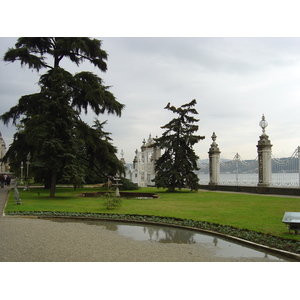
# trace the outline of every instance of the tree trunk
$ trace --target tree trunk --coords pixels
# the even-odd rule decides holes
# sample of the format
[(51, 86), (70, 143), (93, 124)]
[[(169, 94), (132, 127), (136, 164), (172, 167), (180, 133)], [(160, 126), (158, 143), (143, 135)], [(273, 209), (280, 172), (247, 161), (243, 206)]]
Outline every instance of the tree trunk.
[(45, 183), (44, 187), (45, 189), (49, 189), (50, 191), (51, 185), (51, 179), (52, 175), (50, 173), (50, 175), (45, 177), (44, 179)]
[(52, 170), (51, 184), (50, 191), (50, 196), (48, 197), (55, 197), (56, 184), (57, 180), (57, 172), (56, 170)]

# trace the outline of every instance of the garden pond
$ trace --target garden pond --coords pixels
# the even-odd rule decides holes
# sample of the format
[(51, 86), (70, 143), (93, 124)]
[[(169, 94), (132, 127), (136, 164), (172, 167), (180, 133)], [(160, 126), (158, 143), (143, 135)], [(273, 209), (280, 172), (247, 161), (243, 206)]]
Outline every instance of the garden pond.
[(114, 231), (118, 234), (124, 237), (131, 238), (138, 241), (148, 241), (158, 243), (171, 243), (203, 245), (214, 252), (215, 257), (238, 258), (268, 258), (274, 261), (295, 261), (295, 260), (273, 253), (270, 251), (258, 249), (244, 244), (239, 244), (220, 236), (206, 233), (200, 233), (194, 230), (168, 226), (151, 224), (146, 224), (116, 221), (89, 220), (51, 219), (52, 221), (59, 222), (82, 222), (88, 225), (104, 226), (106, 230)]

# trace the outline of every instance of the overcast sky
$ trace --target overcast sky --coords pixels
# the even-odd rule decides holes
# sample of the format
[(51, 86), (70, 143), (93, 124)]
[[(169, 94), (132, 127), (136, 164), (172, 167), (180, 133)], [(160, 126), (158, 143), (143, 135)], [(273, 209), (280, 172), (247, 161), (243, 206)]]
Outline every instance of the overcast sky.
[[(132, 163), (135, 150), (140, 148), (143, 138), (147, 139), (150, 133), (153, 137), (162, 135), (161, 127), (171, 120), (175, 115), (164, 108), (168, 102), (177, 107), (196, 98), (199, 123), (199, 134), (207, 137), (195, 146), (195, 150), (202, 160), (207, 157), (213, 131), (217, 136), (217, 142), (221, 151), (221, 157), (231, 159), (237, 152), (245, 159), (254, 159), (257, 155), (256, 145), (261, 133), (259, 122), (264, 113), (269, 124), (266, 130), (273, 145), (273, 153), (274, 157), (290, 156), (300, 143), (300, 38), (157, 38), (97, 37), (103, 41), (102, 48), (108, 52), (108, 72), (102, 73), (87, 63), (78, 68), (67, 61), (63, 67), (74, 73), (84, 70), (93, 71), (103, 78), (118, 101), (126, 105), (121, 118), (113, 116), (99, 116), (100, 121), (109, 120), (105, 130), (111, 132), (114, 144), (119, 151), (123, 150), (126, 163)], [(1, 106), (0, 110), (1, 114), (16, 104), (21, 95), (36, 93), (39, 89), (37, 82), (40, 74), (20, 66), (19, 62), (9, 63), (1, 61), (0, 84)], [(0, 54), (2, 58), (7, 48), (15, 45), (16, 38), (0, 38)], [(7, 145), (11, 143), (15, 129), (0, 124), (0, 129)], [(82, 118), (92, 125), (94, 114), (90, 113)]]

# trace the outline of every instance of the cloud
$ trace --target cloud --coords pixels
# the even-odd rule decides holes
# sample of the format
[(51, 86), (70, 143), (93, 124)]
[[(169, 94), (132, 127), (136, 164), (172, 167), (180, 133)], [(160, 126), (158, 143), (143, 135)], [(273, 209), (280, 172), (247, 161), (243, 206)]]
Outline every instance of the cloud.
[[(274, 157), (290, 155), (300, 143), (298, 134), (300, 127), (298, 113), (300, 106), (300, 64), (300, 38), (130, 38), (122, 37), (118, 38), (100, 37), (103, 41), (102, 48), (108, 52), (108, 72), (102, 73), (89, 64), (83, 64), (79, 68), (68, 62), (64, 62), (64, 67), (73, 73), (88, 70), (98, 74), (120, 102), (126, 105), (121, 118), (104, 115), (99, 117), (100, 121), (108, 120), (106, 130), (112, 133), (113, 143), (120, 151), (124, 150), (126, 162), (131, 162), (134, 156), (134, 151), (142, 145), (142, 139), (147, 139), (150, 133), (154, 136), (162, 134), (162, 127), (175, 116), (164, 108), (168, 102), (177, 107), (196, 98), (200, 130), (198, 134), (207, 136), (194, 148), (201, 158), (206, 158), (211, 141), (210, 137), (215, 130), (218, 137), (217, 142), (224, 158), (232, 158), (237, 152), (245, 159), (256, 158), (256, 146), (261, 130), (258, 124), (263, 113), (269, 123), (267, 131), (273, 144)], [(3, 111), (14, 105), (21, 95), (36, 92), (37, 88), (38, 74), (20, 66), (17, 62), (9, 64), (1, 62), (1, 99), (5, 98), (5, 105), (0, 108)], [(15, 39), (1, 38), (1, 56), (7, 48), (14, 45)], [(84, 119), (92, 124), (94, 115), (89, 113)], [(0, 130), (4, 131), (1, 124)]]

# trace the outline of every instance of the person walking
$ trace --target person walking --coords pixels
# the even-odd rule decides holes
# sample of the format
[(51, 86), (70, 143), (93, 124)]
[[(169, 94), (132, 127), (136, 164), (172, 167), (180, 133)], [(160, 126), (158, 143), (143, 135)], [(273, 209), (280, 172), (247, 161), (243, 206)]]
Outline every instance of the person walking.
[(6, 183), (8, 187), (10, 187), (11, 179), (10, 175), (8, 174), (6, 179)]
[(0, 182), (1, 188), (4, 188), (5, 181), (4, 174), (1, 174), (0, 177)]

